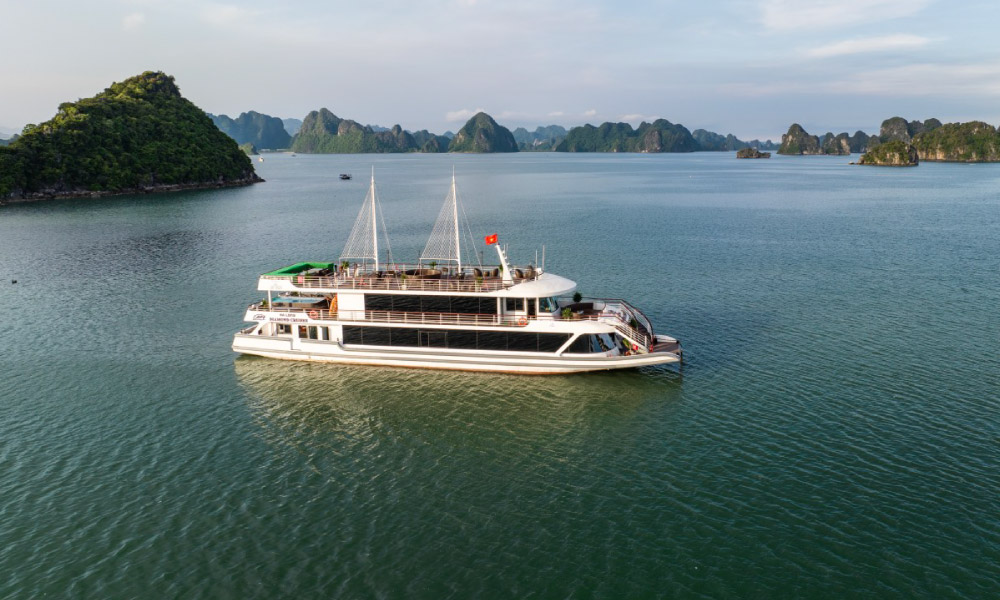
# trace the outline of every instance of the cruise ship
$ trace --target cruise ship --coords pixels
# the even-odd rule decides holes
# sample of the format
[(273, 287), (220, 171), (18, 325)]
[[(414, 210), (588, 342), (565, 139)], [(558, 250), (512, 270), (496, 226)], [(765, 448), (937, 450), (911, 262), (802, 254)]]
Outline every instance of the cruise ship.
[(232, 348), (237, 353), (280, 359), (386, 366), (538, 374), (556, 374), (631, 368), (682, 362), (681, 344), (673, 337), (655, 333), (649, 319), (637, 308), (622, 299), (582, 298), (575, 282), (544, 270), (544, 249), (541, 264), (511, 265), (497, 233), (481, 239), (496, 251), (496, 264), (462, 261), (463, 239), (476, 257), (475, 237), (459, 235), (462, 214), (453, 173), (450, 189), (426, 246), (415, 264), (395, 263), (389, 251), (385, 260), (380, 260), (379, 243), (380, 210), (373, 173), (370, 188), (338, 262), (302, 262), (262, 274), (257, 285), (265, 298), (248, 306), (244, 320), (254, 323), (235, 334)]

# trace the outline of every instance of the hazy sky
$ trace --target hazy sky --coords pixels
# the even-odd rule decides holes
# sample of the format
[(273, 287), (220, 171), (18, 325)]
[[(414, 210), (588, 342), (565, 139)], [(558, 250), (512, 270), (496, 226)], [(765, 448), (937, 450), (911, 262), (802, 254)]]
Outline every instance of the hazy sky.
[(364, 123), (435, 131), (454, 130), (480, 108), (508, 127), (649, 120), (660, 116), (681, 124), (749, 138), (778, 138), (794, 120), (813, 133), (864, 130), (872, 134), (884, 118), (1000, 121), (1000, 39), (996, 33), (1000, 6), (996, 1), (868, 0), (755, 0), (684, 1), (538, 0), (243, 1), (234, 3), (181, 0), (92, 0), (88, 2), (0, 0), (0, 127), (15, 129), (51, 118), (60, 102), (91, 96), (114, 82), (146, 70), (162, 70), (174, 76), (184, 95), (206, 111), (234, 115), (249, 110), (296, 119), (319, 107)]

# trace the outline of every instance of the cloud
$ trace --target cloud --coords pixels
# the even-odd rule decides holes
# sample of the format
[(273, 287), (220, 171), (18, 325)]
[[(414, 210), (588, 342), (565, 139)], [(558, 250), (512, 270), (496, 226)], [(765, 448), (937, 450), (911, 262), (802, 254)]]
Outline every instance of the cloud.
[(722, 93), (739, 97), (759, 97), (799, 95), (805, 96), (820, 95), (903, 97), (910, 98), (915, 96), (951, 98), (955, 97), (996, 99), (1000, 97), (1000, 61), (978, 63), (923, 63), (851, 73), (845, 76), (821, 81), (787, 79), (765, 84), (754, 82), (739, 82), (722, 85), (719, 89)]
[(565, 113), (562, 111), (554, 111), (548, 113), (547, 116), (552, 117), (559, 117), (564, 116)]
[(485, 112), (484, 108), (477, 108), (473, 110), (467, 109), (462, 109), (454, 111), (450, 111), (445, 114), (446, 121), (451, 122), (466, 121), (479, 112)]
[(588, 109), (590, 110), (586, 110), (583, 114), (583, 116), (588, 117), (592, 117), (597, 115), (597, 110), (595, 109)]
[(263, 14), (263, 11), (244, 8), (240, 6), (229, 4), (224, 4), (212, 3), (205, 6), (202, 10), (200, 16), (202, 20), (212, 24), (223, 26), (232, 25), (239, 22), (258, 17)]
[(125, 16), (122, 20), (122, 28), (127, 31), (134, 30), (140, 27), (145, 21), (145, 17), (143, 13), (132, 13)]
[(877, 52), (896, 49), (921, 47), (929, 43), (931, 39), (919, 36), (906, 34), (897, 34), (884, 36), (865, 38), (855, 38), (834, 43), (811, 49), (806, 52), (807, 56), (821, 58), (863, 53)]
[(802, 29), (832, 28), (838, 26), (869, 22), (875, 22), (912, 15), (926, 7), (930, 0), (813, 0), (806, 2), (799, 0), (767, 0), (761, 4), (761, 22), (768, 29), (774, 31), (784, 31)]

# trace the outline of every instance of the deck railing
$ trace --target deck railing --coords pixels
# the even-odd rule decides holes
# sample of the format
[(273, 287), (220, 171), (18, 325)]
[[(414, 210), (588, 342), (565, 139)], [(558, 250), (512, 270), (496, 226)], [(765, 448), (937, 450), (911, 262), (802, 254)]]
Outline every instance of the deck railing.
[[(404, 324), (454, 325), (503, 327), (524, 327), (534, 321), (564, 320), (560, 314), (536, 316), (458, 313), (388, 311), (362, 310), (342, 310), (334, 311), (316, 308), (264, 308), (261, 303), (255, 303), (248, 307), (249, 311), (271, 311), (285, 313), (303, 314), (311, 320), (335, 320), (353, 322), (366, 322)], [(653, 340), (651, 335), (631, 326), (627, 320), (628, 309), (635, 309), (622, 300), (595, 300), (595, 304), (603, 303), (601, 312), (590, 314), (575, 314), (568, 320), (596, 321), (611, 325), (620, 333), (644, 349), (648, 349)]]
[(353, 269), (325, 275), (292, 274), (288, 275), (261, 275), (262, 280), (288, 281), (298, 288), (377, 290), (439, 291), (444, 292), (488, 292), (511, 287), (516, 284), (536, 279), (540, 273), (532, 268), (511, 268), (512, 281), (505, 282), (501, 277), (492, 274), (499, 272), (499, 267), (465, 268), (460, 272), (445, 271), (431, 276), (424, 274), (406, 274), (406, 271), (427, 270), (427, 266), (409, 265), (397, 265), (399, 269), (376, 271)]

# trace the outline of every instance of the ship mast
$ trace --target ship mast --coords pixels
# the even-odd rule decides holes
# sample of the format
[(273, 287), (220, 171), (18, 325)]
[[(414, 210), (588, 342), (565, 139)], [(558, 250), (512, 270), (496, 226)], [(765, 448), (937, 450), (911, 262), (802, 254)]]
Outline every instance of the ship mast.
[(341, 260), (350, 259), (366, 260), (371, 259), (374, 263), (374, 270), (379, 271), (377, 232), (377, 223), (376, 192), (373, 167), (372, 172), (370, 188), (356, 220), (340, 257)]
[(420, 257), (421, 262), (429, 260), (451, 261), (455, 263), (459, 271), (461, 270), (460, 237), (458, 214), (458, 204), (456, 180), (453, 172), (451, 188), (440, 211), (428, 241)]

